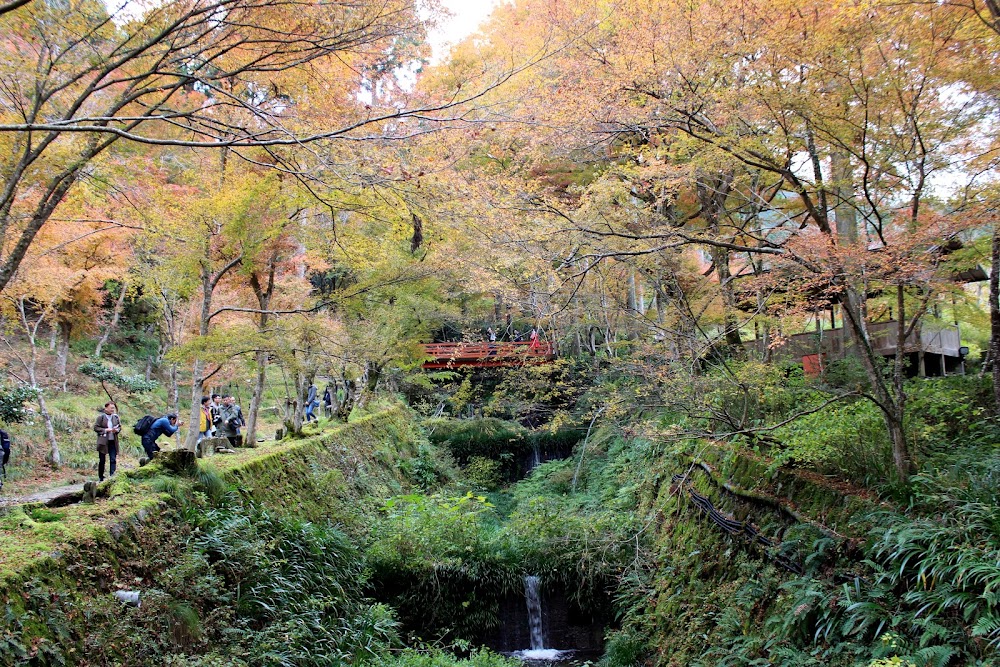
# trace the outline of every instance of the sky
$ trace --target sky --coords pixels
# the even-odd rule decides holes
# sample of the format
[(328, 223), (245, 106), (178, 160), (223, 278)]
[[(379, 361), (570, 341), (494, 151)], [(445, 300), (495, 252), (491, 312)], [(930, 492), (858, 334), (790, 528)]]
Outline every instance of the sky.
[(474, 32), (481, 22), (485, 20), (499, 0), (441, 0), (441, 4), (453, 14), (450, 18), (442, 20), (440, 27), (429, 35), (434, 53), (434, 61), (442, 58), (447, 49), (449, 44), (454, 44), (466, 36)]

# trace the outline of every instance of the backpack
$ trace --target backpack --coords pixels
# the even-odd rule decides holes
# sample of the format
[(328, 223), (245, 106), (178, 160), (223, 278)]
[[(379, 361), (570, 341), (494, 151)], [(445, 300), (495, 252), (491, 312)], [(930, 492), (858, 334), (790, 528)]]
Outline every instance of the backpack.
[(145, 435), (150, 429), (152, 425), (156, 420), (156, 418), (147, 414), (137, 421), (133, 427), (134, 433), (141, 436)]

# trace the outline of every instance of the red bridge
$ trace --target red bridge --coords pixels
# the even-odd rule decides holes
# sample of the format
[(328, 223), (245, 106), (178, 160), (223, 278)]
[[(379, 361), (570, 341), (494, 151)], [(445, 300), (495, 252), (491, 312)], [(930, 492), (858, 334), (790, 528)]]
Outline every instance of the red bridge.
[(422, 364), (424, 369), (454, 368), (464, 366), (481, 367), (512, 367), (549, 362), (555, 358), (554, 349), (552, 343), (539, 341), (532, 349), (530, 340), (521, 342), (467, 343), (432, 343), (423, 345), (426, 355), (434, 358)]

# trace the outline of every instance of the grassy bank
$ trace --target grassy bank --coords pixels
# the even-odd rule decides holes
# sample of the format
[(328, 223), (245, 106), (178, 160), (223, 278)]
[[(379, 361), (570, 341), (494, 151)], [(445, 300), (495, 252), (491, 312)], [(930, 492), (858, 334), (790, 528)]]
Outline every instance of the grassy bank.
[[(407, 487), (406, 462), (420, 456), (421, 434), (404, 409), (396, 408), (300, 440), (282, 442), (227, 457), (216, 457), (191, 475), (171, 475), (157, 464), (124, 474), (102, 486), (98, 502), (55, 509), (13, 508), (0, 517), (0, 600), (3, 604), (5, 631), (0, 642), (0, 664), (115, 664), (85, 653), (96, 650), (87, 643), (95, 633), (94, 623), (106, 613), (111, 592), (120, 589), (166, 591), (185, 586), (182, 572), (175, 571), (198, 528), (192, 517), (216, 507), (243, 507), (248, 514), (266, 513), (272, 522), (289, 522), (293, 533), (303, 520), (332, 521), (358, 525), (364, 522), (364, 498), (392, 496)], [(213, 610), (210, 603), (193, 616), (179, 613), (177, 632)]]

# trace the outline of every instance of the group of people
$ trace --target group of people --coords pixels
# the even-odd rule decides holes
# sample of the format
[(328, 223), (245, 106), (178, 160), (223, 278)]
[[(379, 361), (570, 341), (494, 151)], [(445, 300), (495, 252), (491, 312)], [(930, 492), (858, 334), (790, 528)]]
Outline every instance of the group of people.
[[(242, 437), (241, 430), (245, 423), (242, 411), (233, 396), (213, 394), (202, 398), (198, 442), (207, 437), (226, 437), (232, 447), (240, 446)], [(104, 481), (106, 465), (109, 475), (115, 475), (122, 430), (122, 423), (114, 402), (108, 401), (99, 413), (93, 428), (97, 435), (98, 467), (99, 480)], [(141, 435), (141, 443), (147, 459), (152, 459), (160, 449), (156, 441), (161, 435), (173, 436), (183, 424), (174, 412), (155, 419), (147, 416), (143, 419), (153, 421)]]
[[(116, 472), (121, 437), (122, 423), (114, 402), (108, 401), (99, 413), (94, 425), (93, 430), (97, 433), (98, 469), (99, 480), (105, 480), (105, 468), (108, 464), (108, 473), (113, 476)], [(170, 413), (154, 420), (141, 436), (141, 443), (147, 459), (152, 459), (160, 449), (156, 440), (162, 435), (172, 436), (182, 424), (175, 413)]]
[(233, 448), (241, 445), (242, 435), (241, 430), (246, 424), (241, 407), (236, 403), (236, 399), (230, 395), (212, 394), (201, 399), (201, 409), (199, 421), (199, 435), (198, 442), (209, 437), (225, 437)]
[[(534, 350), (539, 348), (541, 344), (541, 338), (538, 329), (533, 327), (527, 335), (530, 350)], [(525, 336), (518, 329), (508, 330), (512, 341), (517, 342), (521, 342)], [(486, 329), (486, 338), (491, 343), (497, 342), (497, 333), (491, 326)]]
[[(304, 406), (304, 417), (306, 422), (315, 421), (319, 421), (315, 413), (315, 409), (320, 403), (317, 399), (318, 391), (315, 385), (311, 384), (308, 390), (306, 400)], [(328, 384), (324, 391), (322, 402), (326, 416), (330, 417), (332, 413), (333, 397), (330, 386)]]

